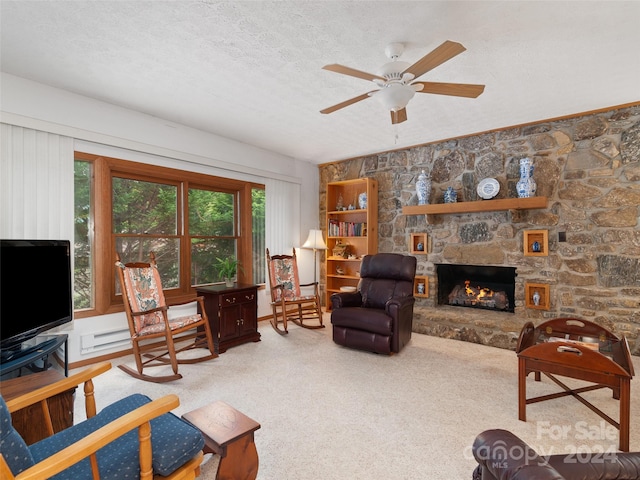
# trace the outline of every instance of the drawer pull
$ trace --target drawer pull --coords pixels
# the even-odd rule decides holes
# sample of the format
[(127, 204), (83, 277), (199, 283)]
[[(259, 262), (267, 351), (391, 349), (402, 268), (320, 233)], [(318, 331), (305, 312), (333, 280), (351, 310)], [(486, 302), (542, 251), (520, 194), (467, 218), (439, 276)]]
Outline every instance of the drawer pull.
[(228, 298), (224, 299), (226, 300), (226, 302), (230, 303), (234, 303), (235, 301), (235, 297), (231, 298), (233, 299)]
[(251, 295), (247, 295), (244, 297), (248, 300), (252, 300), (254, 299), (254, 295), (252, 293)]

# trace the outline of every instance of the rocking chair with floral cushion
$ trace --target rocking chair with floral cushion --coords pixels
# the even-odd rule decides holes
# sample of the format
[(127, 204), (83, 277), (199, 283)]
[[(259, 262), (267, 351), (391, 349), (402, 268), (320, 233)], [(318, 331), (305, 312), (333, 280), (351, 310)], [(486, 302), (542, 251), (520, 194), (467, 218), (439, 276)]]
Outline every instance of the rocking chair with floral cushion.
[[(294, 248), (293, 255), (277, 255), (271, 256), (268, 249), (266, 250), (273, 314), (271, 321), (273, 328), (281, 334), (288, 333), (287, 325), (290, 320), (301, 327), (314, 329), (324, 328), (319, 294), (318, 283), (300, 284), (298, 273), (296, 254)], [(313, 294), (303, 295), (300, 287), (313, 287)], [(306, 321), (318, 322), (310, 325), (303, 323)], [(282, 329), (278, 326), (282, 324)]]
[[(208, 319), (205, 312), (203, 296), (180, 302), (175, 302), (170, 306), (185, 305), (197, 301), (200, 312), (170, 319), (168, 313), (169, 309), (163, 291), (160, 277), (153, 252), (150, 252), (150, 263), (122, 263), (116, 252), (116, 265), (131, 336), (133, 352), (136, 363), (137, 371), (126, 365), (118, 365), (122, 370), (136, 378), (157, 383), (170, 381), (182, 378), (178, 371), (178, 364), (189, 364), (217, 358)], [(166, 365), (171, 364), (173, 375), (153, 376), (144, 373), (144, 368)], [(178, 358), (176, 354), (196, 348), (203, 348), (209, 350), (203, 355), (192, 358)], [(176, 350), (176, 343), (189, 342)]]

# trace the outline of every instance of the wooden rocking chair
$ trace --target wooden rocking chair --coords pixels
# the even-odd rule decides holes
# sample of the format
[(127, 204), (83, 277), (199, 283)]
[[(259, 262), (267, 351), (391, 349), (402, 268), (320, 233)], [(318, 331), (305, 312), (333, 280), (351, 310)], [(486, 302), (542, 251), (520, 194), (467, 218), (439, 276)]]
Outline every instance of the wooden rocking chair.
[[(266, 252), (271, 293), (271, 303), (273, 311), (271, 322), (272, 327), (280, 334), (288, 333), (287, 322), (291, 321), (302, 327), (311, 329), (324, 328), (319, 294), (318, 283), (300, 284), (299, 280), (295, 248), (292, 255), (278, 255), (270, 256), (268, 248)], [(313, 287), (315, 292), (311, 295), (301, 295), (301, 287)], [(318, 324), (308, 325), (303, 322), (308, 320), (317, 321)], [(281, 323), (283, 328), (278, 328)]]
[[(208, 319), (205, 312), (203, 296), (189, 300), (172, 304), (172, 306), (198, 302), (200, 313), (169, 319), (168, 314), (169, 307), (164, 296), (159, 273), (157, 269), (154, 253), (150, 252), (150, 263), (122, 263), (116, 252), (116, 268), (122, 291), (124, 305), (130, 330), (134, 357), (136, 362), (137, 371), (126, 365), (118, 365), (122, 370), (136, 378), (159, 383), (175, 380), (183, 377), (178, 372), (178, 364), (190, 364), (217, 358)], [(154, 376), (143, 373), (145, 368), (170, 364), (174, 375)], [(176, 354), (196, 348), (205, 348), (209, 351), (205, 355), (193, 358), (179, 359)], [(176, 342), (190, 341), (176, 351)]]

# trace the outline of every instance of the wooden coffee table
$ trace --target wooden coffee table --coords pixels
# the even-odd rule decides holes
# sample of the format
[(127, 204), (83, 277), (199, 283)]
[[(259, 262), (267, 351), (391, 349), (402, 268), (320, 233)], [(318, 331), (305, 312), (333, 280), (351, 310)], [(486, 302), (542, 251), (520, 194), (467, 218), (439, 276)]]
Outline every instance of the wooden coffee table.
[[(586, 320), (571, 318), (559, 318), (545, 322), (534, 328), (532, 323), (528, 322), (522, 329), (516, 350), (518, 357), (519, 375), (518, 379), (519, 419), (526, 422), (526, 405), (570, 395), (572, 396), (619, 430), (619, 450), (629, 452), (630, 396), (630, 381), (634, 374), (628, 343), (624, 337), (620, 338), (602, 327)], [(601, 388), (612, 388), (614, 399), (619, 399), (620, 407), (619, 422), (617, 422), (585, 399), (579, 394)], [(535, 380), (540, 382), (540, 374), (544, 374), (563, 389), (562, 392), (526, 399), (526, 377), (530, 372), (535, 372)], [(579, 379), (593, 384), (581, 388), (571, 389), (553, 375)]]
[(205, 440), (204, 453), (214, 453), (219, 454), (221, 458), (218, 467), (216, 479), (221, 480), (255, 480), (258, 470), (258, 456), (253, 432), (260, 428), (260, 424), (224, 402), (218, 401), (182, 415), (182, 418), (201, 431)]

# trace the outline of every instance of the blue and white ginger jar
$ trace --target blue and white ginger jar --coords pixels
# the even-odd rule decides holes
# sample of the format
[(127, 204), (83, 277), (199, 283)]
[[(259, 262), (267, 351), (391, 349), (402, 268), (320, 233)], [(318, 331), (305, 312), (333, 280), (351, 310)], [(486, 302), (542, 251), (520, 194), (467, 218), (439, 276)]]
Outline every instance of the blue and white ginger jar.
[(534, 166), (531, 159), (525, 157), (520, 160), (520, 179), (516, 185), (517, 193), (519, 198), (527, 198), (535, 196), (537, 185), (533, 177)]
[(457, 201), (457, 192), (452, 188), (454, 187), (449, 186), (444, 193), (444, 203), (456, 203)]
[(431, 183), (430, 179), (426, 174), (423, 169), (421, 173), (418, 177), (416, 184), (416, 192), (418, 199), (418, 205), (424, 205), (429, 203), (429, 200), (431, 188)]
[(360, 209), (366, 209), (367, 207), (367, 193), (365, 192), (359, 194), (358, 201)]

